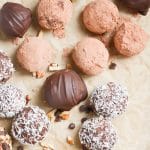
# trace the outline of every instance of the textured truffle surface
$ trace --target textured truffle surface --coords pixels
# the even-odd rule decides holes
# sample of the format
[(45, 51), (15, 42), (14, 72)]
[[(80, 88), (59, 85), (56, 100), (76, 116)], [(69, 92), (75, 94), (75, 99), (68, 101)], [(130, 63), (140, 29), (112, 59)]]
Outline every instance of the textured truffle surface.
[(114, 37), (114, 44), (118, 52), (122, 54), (123, 55), (128, 56), (132, 56), (138, 54), (143, 51), (147, 42), (148, 38), (147, 34), (144, 31), (141, 27), (136, 24), (133, 23), (129, 21), (124, 23), (123, 23), (116, 32), (115, 36)]
[(41, 27), (45, 28), (46, 29), (51, 30), (54, 34), (55, 36), (62, 37), (64, 36), (64, 31), (65, 27), (69, 21), (71, 17), (73, 8), (72, 4), (70, 0), (41, 0), (38, 5), (37, 9), (37, 13), (38, 21)]
[(12, 140), (10, 136), (9, 136), (7, 132), (4, 128), (0, 126), (0, 150), (12, 150)]
[(111, 1), (107, 0), (94, 0), (86, 6), (83, 12), (83, 22), (86, 28), (90, 31), (98, 34), (102, 34), (106, 32), (112, 31), (115, 27), (119, 18), (119, 13), (118, 9)]
[(8, 118), (13, 117), (20, 111), (23, 109), (26, 103), (26, 101), (22, 91), (19, 89), (11, 85), (0, 85), (0, 117), (4, 118)]
[(41, 141), (45, 136), (48, 131), (50, 123), (44, 111), (39, 108), (40, 107), (34, 106), (30, 106), (26, 107), (18, 114), (17, 115), (14, 119), (12, 125), (12, 133), (15, 139), (16, 138), (20, 143), (25, 144), (34, 144)]
[(90, 98), (91, 105), (93, 105), (95, 112), (98, 116), (101, 115), (105, 117), (109, 117), (113, 118), (117, 116), (118, 115), (122, 114), (122, 112), (124, 112), (127, 106), (128, 97), (128, 93), (126, 87), (123, 87), (122, 85), (111, 82), (108, 83), (100, 86), (95, 89), (92, 94)]
[(44, 85), (44, 99), (48, 102), (51, 107), (64, 110), (70, 110), (71, 108), (79, 103), (84, 100), (87, 96), (88, 95), (86, 86), (84, 82), (80, 76), (75, 72), (71, 70), (61, 70), (48, 77)]
[(10, 58), (3, 52), (0, 51), (0, 83), (5, 83), (12, 75), (14, 71), (14, 68)]
[(79, 132), (79, 138), (82, 145), (88, 150), (111, 150), (116, 142), (117, 141), (117, 137), (116, 132), (111, 123), (109, 120), (107, 120), (100, 118), (93, 118), (84, 122)]
[(108, 51), (105, 47), (103, 43), (100, 41), (96, 39), (92, 38), (84, 38), (84, 39), (77, 43), (72, 54), (73, 59), (78, 68), (84, 73), (88, 75), (95, 75), (101, 72), (106, 68), (108, 61), (109, 56)]
[(17, 57), (18, 61), (24, 69), (25, 69), (30, 72), (43, 71), (45, 71), (48, 67), (49, 64), (53, 62), (53, 60), (55, 53), (53, 49), (48, 42), (44, 41), (41, 37), (29, 37), (25, 39), (23, 43), (19, 48), (17, 52)]

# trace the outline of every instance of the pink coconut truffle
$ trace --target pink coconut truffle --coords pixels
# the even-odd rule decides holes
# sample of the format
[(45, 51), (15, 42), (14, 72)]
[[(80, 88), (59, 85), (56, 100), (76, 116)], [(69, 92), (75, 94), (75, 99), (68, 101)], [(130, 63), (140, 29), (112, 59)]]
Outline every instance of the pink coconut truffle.
[(102, 42), (94, 38), (86, 38), (79, 42), (78, 42), (73, 51), (72, 56), (75, 63), (80, 70), (84, 73), (88, 75), (95, 75), (103, 71), (104, 69), (107, 65), (108, 59), (109, 57), (108, 50), (107, 50)]
[(107, 0), (94, 0), (86, 6), (83, 12), (83, 22), (86, 28), (90, 31), (94, 33), (101, 34), (108, 32), (113, 30), (117, 24), (117, 22), (119, 18), (119, 13), (118, 9), (111, 1)]
[(45, 29), (51, 30), (53, 32), (54, 36), (60, 37), (60, 38), (64, 37), (65, 27), (68, 23), (70, 19), (72, 14), (73, 6), (70, 0), (40, 0), (37, 9), (37, 15), (38, 21), (41, 27)]
[(128, 56), (132, 56), (138, 54), (143, 51), (147, 42), (148, 38), (148, 36), (142, 28), (136, 24), (135, 24), (130, 21), (126, 22), (124, 22), (118, 29), (114, 37), (114, 44), (118, 52), (123, 55)]
[(44, 40), (40, 37), (29, 37), (25, 39), (23, 43), (19, 48), (17, 52), (17, 57), (18, 61), (23, 68), (30, 72), (45, 71), (50, 63), (52, 63), (55, 55), (55, 51), (54, 50), (50, 45), (49, 43)]

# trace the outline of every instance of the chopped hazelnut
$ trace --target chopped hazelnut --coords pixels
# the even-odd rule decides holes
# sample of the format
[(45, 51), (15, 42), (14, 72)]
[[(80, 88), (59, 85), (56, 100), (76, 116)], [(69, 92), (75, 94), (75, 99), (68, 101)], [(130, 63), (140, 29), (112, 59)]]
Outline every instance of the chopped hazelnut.
[(74, 145), (74, 141), (72, 137), (68, 136), (67, 139), (67, 143), (71, 145)]

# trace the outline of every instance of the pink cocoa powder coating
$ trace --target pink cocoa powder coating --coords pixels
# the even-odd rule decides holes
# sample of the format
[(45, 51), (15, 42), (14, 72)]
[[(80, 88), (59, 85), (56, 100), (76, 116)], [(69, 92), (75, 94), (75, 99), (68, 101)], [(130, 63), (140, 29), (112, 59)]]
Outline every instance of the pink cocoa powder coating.
[(83, 12), (83, 22), (86, 28), (90, 31), (95, 33), (102, 34), (106, 32), (112, 31), (115, 27), (119, 18), (119, 13), (118, 9), (111, 1), (107, 0), (96, 0), (88, 4), (85, 8)]
[(17, 57), (18, 61), (24, 69), (25, 69), (30, 72), (43, 71), (45, 71), (50, 63), (52, 63), (54, 56), (54, 51), (53, 49), (48, 42), (44, 41), (42, 38), (38, 37), (29, 37), (25, 39), (23, 43), (19, 48), (17, 52)]
[(60, 37), (60, 38), (64, 36), (65, 28), (65, 27), (68, 23), (71, 17), (73, 8), (72, 4), (70, 0), (41, 0), (38, 5), (37, 9), (37, 13), (38, 21), (41, 27), (45, 29), (51, 30), (53, 32), (54, 36)]
[(144, 50), (146, 43), (148, 39), (148, 36), (141, 27), (136, 24), (133, 23), (129, 21), (128, 22), (124, 22), (119, 28), (116, 32), (115, 36), (114, 37), (114, 44), (117, 50), (118, 51), (123, 55), (128, 56), (132, 56), (137, 54)]
[(108, 59), (109, 57), (108, 50), (107, 50), (102, 42), (96, 39), (92, 38), (86, 38), (79, 42), (78, 42), (73, 51), (73, 52), (72, 56), (75, 63), (80, 70), (84, 73), (88, 75), (95, 75), (103, 71), (104, 69), (107, 65)]

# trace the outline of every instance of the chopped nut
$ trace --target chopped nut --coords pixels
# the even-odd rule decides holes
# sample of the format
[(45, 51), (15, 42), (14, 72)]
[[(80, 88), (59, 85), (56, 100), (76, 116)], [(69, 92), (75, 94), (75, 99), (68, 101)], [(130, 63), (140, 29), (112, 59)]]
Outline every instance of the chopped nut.
[(47, 114), (47, 116), (51, 121), (53, 118), (53, 114), (50, 110)]
[(43, 37), (43, 31), (41, 29), (38, 34), (38, 37)]
[(70, 116), (68, 112), (63, 112), (58, 116), (63, 120), (68, 120)]
[(26, 106), (28, 104), (31, 99), (29, 95), (26, 95)]
[(39, 144), (43, 149), (44, 150), (54, 150), (54, 147), (51, 145), (47, 145), (46, 143), (40, 142)]
[(61, 70), (61, 68), (57, 63), (53, 63), (49, 65), (49, 71), (51, 72)]
[(112, 62), (111, 63), (109, 66), (109, 70), (110, 69), (114, 70), (116, 68), (117, 64)]
[(72, 137), (68, 136), (67, 139), (67, 143), (71, 145), (74, 145), (74, 139), (73, 141)]
[(75, 124), (74, 123), (70, 123), (68, 127), (69, 129), (73, 130), (75, 128)]
[(66, 69), (72, 69), (72, 65), (70, 64), (66, 64)]
[(36, 78), (40, 78), (44, 77), (45, 73), (46, 72), (41, 72), (37, 71), (36, 74)]

